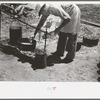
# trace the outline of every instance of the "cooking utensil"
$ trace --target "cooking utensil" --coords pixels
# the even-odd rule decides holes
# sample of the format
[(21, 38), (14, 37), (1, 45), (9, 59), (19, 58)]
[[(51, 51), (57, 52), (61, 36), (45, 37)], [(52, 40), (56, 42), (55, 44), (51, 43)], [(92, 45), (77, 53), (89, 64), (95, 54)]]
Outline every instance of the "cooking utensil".
[(34, 51), (36, 46), (36, 40), (32, 40), (32, 42), (29, 42), (31, 41), (27, 38), (21, 38), (23, 39), (19, 39), (18, 42), (18, 48), (25, 51)]

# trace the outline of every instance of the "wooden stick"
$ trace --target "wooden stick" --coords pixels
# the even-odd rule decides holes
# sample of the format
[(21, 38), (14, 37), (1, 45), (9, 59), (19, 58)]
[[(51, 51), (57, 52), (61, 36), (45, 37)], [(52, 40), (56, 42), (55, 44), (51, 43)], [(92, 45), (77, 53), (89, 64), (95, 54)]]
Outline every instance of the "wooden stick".
[[(28, 25), (28, 26), (36, 29), (36, 26), (33, 26), (19, 19), (14, 16), (7, 13), (3, 11), (2, 12), (8, 15), (21, 22), (24, 24)], [(40, 30), (40, 31), (45, 33), (47, 32), (41, 29)]]
[[(33, 26), (19, 19), (14, 16), (7, 13), (3, 11), (2, 12), (10, 16), (11, 17), (12, 17), (16, 19), (24, 24), (28, 25), (28, 26), (36, 29), (36, 26)], [(2, 5), (9, 8), (14, 11), (14, 9), (9, 6), (5, 5)], [(45, 33), (47, 32), (41, 29), (40, 30), (40, 31)], [(51, 33), (55, 31), (50, 31), (52, 32), (48, 32)]]
[(100, 28), (100, 25), (96, 23), (91, 22), (84, 20), (81, 19), (81, 23), (82, 23), (93, 26), (98, 27)]
[(48, 31), (47, 33), (47, 29), (46, 27), (45, 39), (44, 50), (45, 55), (46, 53), (46, 43), (47, 35)]

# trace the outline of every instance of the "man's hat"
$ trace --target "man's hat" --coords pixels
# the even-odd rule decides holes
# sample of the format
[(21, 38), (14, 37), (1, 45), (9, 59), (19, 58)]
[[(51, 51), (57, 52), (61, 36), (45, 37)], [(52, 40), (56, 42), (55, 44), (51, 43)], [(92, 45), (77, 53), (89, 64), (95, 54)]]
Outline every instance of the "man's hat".
[(38, 14), (40, 17), (42, 10), (43, 12), (43, 10), (45, 6), (45, 4), (37, 4), (35, 8), (35, 10)]

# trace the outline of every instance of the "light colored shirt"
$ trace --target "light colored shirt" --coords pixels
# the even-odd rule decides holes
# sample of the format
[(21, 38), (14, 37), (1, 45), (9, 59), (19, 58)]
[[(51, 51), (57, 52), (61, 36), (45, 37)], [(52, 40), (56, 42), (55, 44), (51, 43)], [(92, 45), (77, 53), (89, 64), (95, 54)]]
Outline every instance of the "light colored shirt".
[(46, 19), (50, 14), (60, 17), (62, 19), (61, 22), (61, 24), (63, 20), (69, 18), (71, 19), (70, 22), (63, 27), (62, 27), (60, 31), (66, 33), (74, 33), (72, 32), (78, 33), (80, 30), (80, 18), (81, 14), (80, 10), (77, 5), (73, 4), (68, 4), (64, 3), (66, 4), (56, 4), (58, 5), (52, 4), (46, 4), (47, 8), (46, 11), (44, 11), (42, 15), (44, 15), (41, 17), (45, 17), (42, 19)]

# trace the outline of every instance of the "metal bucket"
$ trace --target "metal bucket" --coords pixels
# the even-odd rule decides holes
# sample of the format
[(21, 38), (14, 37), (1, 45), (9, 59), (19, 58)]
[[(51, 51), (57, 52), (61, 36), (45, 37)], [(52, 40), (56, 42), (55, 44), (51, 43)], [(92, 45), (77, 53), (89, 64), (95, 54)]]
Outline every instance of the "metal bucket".
[(45, 53), (41, 54), (37, 54), (36, 52), (35, 61), (35, 67), (36, 69), (39, 68), (41, 69), (46, 67), (47, 65), (47, 57)]
[(22, 27), (18, 26), (11, 26), (9, 30), (10, 32), (10, 39), (9, 43), (13, 45), (15, 45), (19, 42), (17, 41), (22, 38)]

